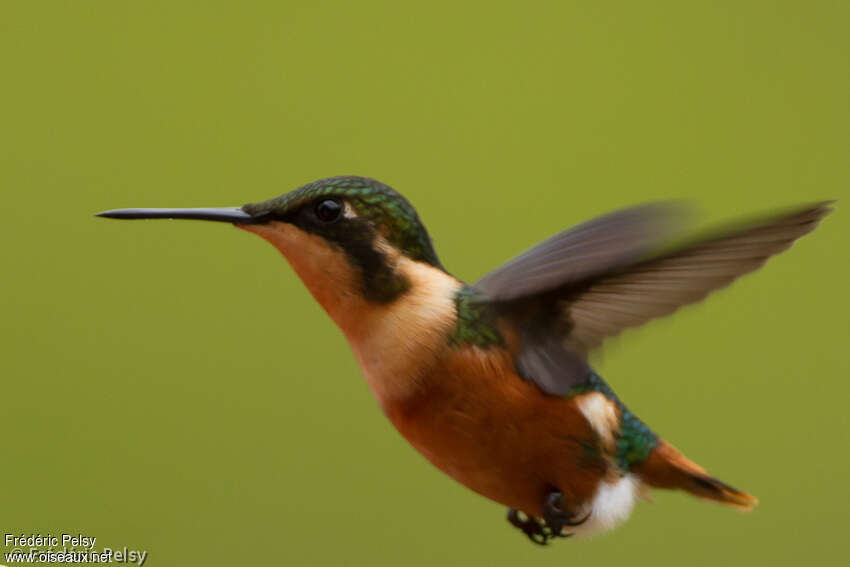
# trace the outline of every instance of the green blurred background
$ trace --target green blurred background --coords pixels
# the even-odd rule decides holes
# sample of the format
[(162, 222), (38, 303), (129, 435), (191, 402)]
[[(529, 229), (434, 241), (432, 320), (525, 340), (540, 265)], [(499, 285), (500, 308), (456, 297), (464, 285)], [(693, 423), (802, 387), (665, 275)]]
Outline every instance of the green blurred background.
[(417, 3), (381, 2), (3, 2), (0, 11), (0, 168), (3, 257), (0, 336), (3, 440), (0, 507), (4, 533), (80, 532), (98, 538), (97, 546), (147, 549), (149, 565), (436, 565), (675, 565), (798, 565), (806, 561), (847, 562), (850, 509), (848, 437), (848, 225), (841, 209), (795, 248), (708, 302), (617, 340), (598, 364), (604, 376), (650, 425), (719, 477), (760, 497), (762, 505), (749, 516), (667, 492), (638, 507), (629, 523), (610, 535), (537, 549), (506, 524), (503, 509), (455, 484), (408, 447), (380, 413), (342, 337), (275, 250), (253, 236), (219, 224), (103, 221), (91, 213), (114, 207), (236, 205), (273, 196), (320, 177), (352, 173), (379, 178), (404, 192), (420, 210), (445, 264), (462, 279), (473, 280), (515, 253), (562, 228), (613, 208), (650, 199), (684, 197), (701, 204), (708, 222), (812, 200), (849, 197), (850, 167), (850, 3), (810, 2)]

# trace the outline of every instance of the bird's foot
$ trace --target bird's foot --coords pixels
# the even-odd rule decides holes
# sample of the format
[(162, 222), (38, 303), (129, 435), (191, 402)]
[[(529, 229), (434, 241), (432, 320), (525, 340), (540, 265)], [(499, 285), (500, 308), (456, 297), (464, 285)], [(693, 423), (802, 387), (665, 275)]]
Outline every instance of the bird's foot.
[(557, 537), (567, 538), (574, 534), (562, 532), (564, 527), (576, 527), (587, 521), (590, 516), (589, 511), (584, 517), (580, 518), (564, 510), (563, 495), (560, 491), (553, 490), (547, 494), (542, 507), (542, 518), (531, 516), (514, 509), (508, 509), (507, 519), (513, 526), (519, 529), (534, 543), (540, 545), (546, 545), (553, 539)]
[(514, 509), (508, 509), (507, 520), (515, 527), (519, 529), (534, 543), (540, 545), (546, 545), (554, 536), (550, 528), (546, 525), (544, 521)]
[(563, 528), (580, 526), (588, 520), (590, 516), (590, 511), (580, 518), (564, 509), (563, 495), (560, 491), (554, 490), (547, 494), (542, 509), (542, 514), (543, 520), (552, 533), (559, 535), (563, 537), (568, 537), (573, 534), (562, 534)]

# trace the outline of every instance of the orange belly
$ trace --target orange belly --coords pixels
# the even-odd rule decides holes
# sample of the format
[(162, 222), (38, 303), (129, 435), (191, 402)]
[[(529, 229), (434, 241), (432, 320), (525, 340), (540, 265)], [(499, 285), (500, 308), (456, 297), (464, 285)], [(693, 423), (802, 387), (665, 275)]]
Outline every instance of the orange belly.
[(516, 375), (509, 357), (504, 351), (465, 348), (455, 351), (426, 375), (415, 395), (403, 401), (384, 404), (384, 410), (396, 427), (417, 450), (442, 471), (474, 491), (500, 503), (539, 517), (546, 492), (556, 488), (562, 492), (569, 509), (578, 510), (591, 498), (608, 468), (598, 437), (577, 406), (575, 400), (543, 395), (535, 386)]

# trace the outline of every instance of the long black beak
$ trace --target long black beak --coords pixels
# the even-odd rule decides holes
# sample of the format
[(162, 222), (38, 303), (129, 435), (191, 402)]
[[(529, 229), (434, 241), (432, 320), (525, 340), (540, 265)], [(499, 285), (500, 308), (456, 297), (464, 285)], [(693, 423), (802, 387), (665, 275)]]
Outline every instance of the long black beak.
[(94, 215), (100, 217), (122, 219), (155, 219), (159, 218), (172, 219), (188, 219), (214, 221), (244, 224), (255, 224), (269, 221), (269, 215), (265, 213), (253, 216), (243, 211), (241, 207), (221, 207), (219, 208), (138, 208), (118, 209), (101, 212)]

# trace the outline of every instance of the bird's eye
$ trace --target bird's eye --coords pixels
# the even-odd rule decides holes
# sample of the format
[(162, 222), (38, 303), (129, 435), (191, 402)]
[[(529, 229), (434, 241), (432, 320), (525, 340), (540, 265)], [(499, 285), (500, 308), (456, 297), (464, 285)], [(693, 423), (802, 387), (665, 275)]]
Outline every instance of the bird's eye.
[(343, 211), (343, 205), (336, 200), (330, 199), (319, 201), (315, 207), (315, 213), (318, 219), (326, 223), (334, 222), (340, 217)]

